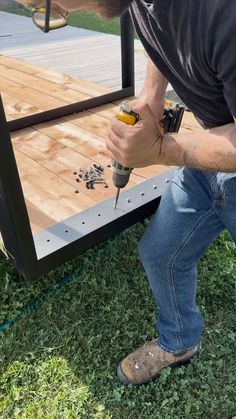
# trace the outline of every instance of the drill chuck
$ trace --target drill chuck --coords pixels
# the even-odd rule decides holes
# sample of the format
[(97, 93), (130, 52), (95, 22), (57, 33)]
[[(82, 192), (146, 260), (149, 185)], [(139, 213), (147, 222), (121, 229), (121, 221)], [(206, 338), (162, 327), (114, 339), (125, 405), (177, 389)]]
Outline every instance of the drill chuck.
[(113, 183), (115, 187), (121, 189), (125, 187), (128, 184), (131, 172), (132, 172), (132, 169), (127, 167), (125, 167), (115, 161), (112, 162), (113, 172)]

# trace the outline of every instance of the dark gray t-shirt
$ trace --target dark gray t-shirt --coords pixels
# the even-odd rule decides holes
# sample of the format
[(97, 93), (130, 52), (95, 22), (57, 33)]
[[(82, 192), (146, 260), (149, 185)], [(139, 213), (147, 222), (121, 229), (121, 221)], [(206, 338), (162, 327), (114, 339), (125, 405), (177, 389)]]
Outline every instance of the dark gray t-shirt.
[(149, 2), (142, 0), (134, 0), (130, 10), (136, 30), (148, 54), (157, 67), (172, 85), (178, 95), (194, 114), (201, 124), (206, 128), (211, 128), (233, 122), (233, 116), (236, 117), (236, 0), (154, 0)]

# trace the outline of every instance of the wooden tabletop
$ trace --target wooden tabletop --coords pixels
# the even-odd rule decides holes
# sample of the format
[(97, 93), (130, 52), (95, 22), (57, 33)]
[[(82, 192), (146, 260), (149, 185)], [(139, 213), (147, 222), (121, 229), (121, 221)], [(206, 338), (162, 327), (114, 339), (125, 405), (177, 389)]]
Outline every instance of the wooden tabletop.
[[(111, 117), (117, 114), (119, 107), (118, 103), (112, 103), (98, 108), (15, 132), (11, 135), (32, 228), (34, 232), (41, 230), (56, 222), (61, 221), (92, 206), (105, 199), (113, 197), (116, 191), (112, 183), (112, 171), (110, 165), (110, 158), (105, 145), (108, 124)], [(0, 54), (0, 89), (8, 121), (21, 117), (29, 115), (86, 99), (109, 92), (108, 88), (103, 87), (30, 64)], [(88, 190), (84, 182), (77, 182), (79, 170), (91, 167), (94, 163), (104, 166), (104, 174), (108, 187), (103, 184), (97, 184), (93, 190)], [(164, 171), (170, 169), (160, 165), (134, 170), (127, 188), (131, 187)], [(191, 131), (200, 127), (190, 113), (186, 111), (181, 131)]]

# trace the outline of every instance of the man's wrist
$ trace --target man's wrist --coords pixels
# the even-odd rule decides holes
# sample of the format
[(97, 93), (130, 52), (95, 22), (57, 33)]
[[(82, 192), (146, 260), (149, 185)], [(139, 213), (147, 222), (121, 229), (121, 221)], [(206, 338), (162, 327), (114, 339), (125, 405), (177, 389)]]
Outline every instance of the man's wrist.
[(154, 103), (162, 105), (164, 104), (164, 100), (165, 98), (162, 93), (161, 95), (160, 92), (156, 92), (148, 90), (144, 90), (146, 91), (142, 91), (138, 97), (142, 102), (147, 103)]
[[(158, 141), (159, 151), (158, 150), (158, 155), (156, 156), (157, 160), (157, 164), (160, 164), (168, 166), (177, 166), (182, 165), (181, 151), (177, 146), (176, 142), (172, 133), (167, 133), (163, 135), (162, 135)], [(179, 153), (177, 153), (177, 148), (179, 151)]]

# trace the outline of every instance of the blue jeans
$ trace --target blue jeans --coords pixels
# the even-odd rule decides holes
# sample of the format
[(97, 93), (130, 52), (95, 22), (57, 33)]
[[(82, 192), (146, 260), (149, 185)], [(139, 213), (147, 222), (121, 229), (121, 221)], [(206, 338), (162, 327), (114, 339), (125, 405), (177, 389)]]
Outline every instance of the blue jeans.
[(204, 328), (204, 323), (196, 302), (197, 276), (197, 262), (220, 232), (226, 228), (236, 243), (236, 173), (223, 173), (184, 168), (179, 168), (162, 197), (160, 205), (156, 213), (153, 217), (139, 244), (140, 256), (144, 267), (156, 302), (159, 307), (159, 316), (157, 322), (157, 329), (159, 333), (158, 345), (164, 350), (175, 354), (190, 350), (199, 344), (200, 338)]

